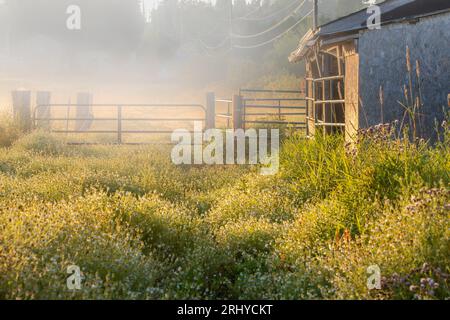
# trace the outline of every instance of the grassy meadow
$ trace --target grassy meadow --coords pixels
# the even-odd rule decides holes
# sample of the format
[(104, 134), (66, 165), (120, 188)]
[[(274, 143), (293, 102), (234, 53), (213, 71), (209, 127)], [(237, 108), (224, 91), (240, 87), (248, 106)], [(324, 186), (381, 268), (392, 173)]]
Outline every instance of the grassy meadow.
[[(389, 126), (381, 126), (367, 131), (354, 146), (347, 145), (337, 136), (307, 140), (294, 134), (282, 140), (280, 173), (273, 176), (260, 176), (256, 167), (242, 166), (174, 166), (170, 159), (170, 146), (68, 146), (62, 138), (38, 132), (19, 137), (13, 126), (2, 123), (0, 127), (0, 274), (0, 299), (450, 299), (449, 279), (450, 269), (450, 129), (444, 123), (442, 142), (432, 146), (422, 141), (412, 143), (407, 139), (392, 138)], [(82, 290), (67, 290), (67, 266), (79, 265), (83, 273)], [(367, 288), (367, 267), (378, 264), (382, 277), (382, 289), (373, 291)]]

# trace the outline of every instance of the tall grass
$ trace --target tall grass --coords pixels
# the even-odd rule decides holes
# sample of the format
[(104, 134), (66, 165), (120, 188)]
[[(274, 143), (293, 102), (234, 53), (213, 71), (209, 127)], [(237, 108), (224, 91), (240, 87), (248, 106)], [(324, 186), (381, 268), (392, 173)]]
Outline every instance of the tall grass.
[(0, 110), (0, 147), (8, 147), (12, 145), (14, 141), (18, 139), (20, 135), (20, 130), (19, 126), (15, 124), (11, 116), (6, 112)]
[[(66, 299), (164, 299), (183, 298), (202, 299), (445, 299), (450, 297), (449, 280), (450, 235), (449, 230), (450, 196), (450, 130), (444, 122), (444, 138), (436, 145), (393, 136), (389, 127), (381, 126), (365, 131), (354, 145), (344, 147), (343, 137), (331, 136), (308, 140), (294, 135), (283, 140), (280, 173), (267, 177), (256, 174), (257, 170), (244, 166), (173, 166), (170, 160), (170, 148), (154, 146), (143, 147), (111, 146), (67, 146), (59, 138), (37, 133), (26, 136), (0, 151), (0, 298), (15, 299), (61, 298)], [(69, 291), (66, 286), (66, 267), (73, 264), (79, 265), (83, 273), (82, 290)], [(379, 265), (382, 276), (382, 290), (369, 290), (366, 285), (368, 275), (365, 270), (372, 265)]]

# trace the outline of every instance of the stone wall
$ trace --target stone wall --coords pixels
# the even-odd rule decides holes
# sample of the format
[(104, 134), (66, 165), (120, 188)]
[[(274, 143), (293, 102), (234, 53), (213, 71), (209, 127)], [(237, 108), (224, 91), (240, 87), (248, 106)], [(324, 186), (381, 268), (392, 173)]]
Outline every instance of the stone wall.
[(380, 85), (384, 89), (384, 119), (386, 123), (397, 119), (401, 121), (405, 110), (398, 101), (404, 102), (403, 86), (408, 84), (408, 74), (406, 66), (406, 47), (409, 46), (411, 54), (411, 62), (413, 70), (413, 87), (416, 88), (417, 84), (415, 72), (415, 63), (417, 59), (420, 63), (421, 69), (421, 83), (424, 108), (420, 111), (423, 118), (423, 126), (424, 135), (428, 137), (435, 137), (435, 119), (441, 122), (447, 109), (447, 95), (450, 91), (450, 12), (433, 16), (422, 18), (415, 23), (399, 23), (383, 26), (381, 30), (367, 31), (362, 32), (359, 39), (360, 73), (359, 89), (361, 101), (359, 123), (361, 127), (374, 125), (381, 122), (381, 109), (379, 95)]

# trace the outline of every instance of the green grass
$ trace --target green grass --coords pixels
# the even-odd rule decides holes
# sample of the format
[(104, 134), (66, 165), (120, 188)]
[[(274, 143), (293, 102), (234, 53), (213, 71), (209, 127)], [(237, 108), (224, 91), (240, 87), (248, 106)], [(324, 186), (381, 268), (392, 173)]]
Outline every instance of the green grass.
[[(390, 140), (368, 135), (354, 146), (345, 146), (340, 136), (308, 140), (294, 136), (285, 139), (282, 147), (280, 172), (272, 177), (259, 176), (256, 168), (244, 166), (174, 166), (170, 160), (170, 148), (166, 146), (67, 146), (60, 138), (37, 132), (20, 138), (0, 136), (4, 148), (0, 148), (0, 299), (166, 299), (182, 298), (205, 299), (450, 299), (449, 281), (450, 233), (450, 142), (448, 127), (444, 141), (434, 146), (421, 142), (415, 144), (399, 139)], [(66, 288), (67, 265), (79, 265), (84, 275), (81, 291), (71, 291)], [(376, 264), (381, 268), (382, 290), (368, 290), (366, 268)]]
[(0, 147), (5, 146), (7, 147), (12, 145), (14, 141), (18, 139), (20, 135), (20, 131), (19, 128), (14, 122), (12, 118), (9, 114), (4, 111), (0, 110)]

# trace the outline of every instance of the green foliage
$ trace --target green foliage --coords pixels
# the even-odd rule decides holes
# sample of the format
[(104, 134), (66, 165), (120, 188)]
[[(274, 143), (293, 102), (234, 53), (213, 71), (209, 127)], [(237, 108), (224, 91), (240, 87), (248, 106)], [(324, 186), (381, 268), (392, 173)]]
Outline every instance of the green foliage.
[(51, 135), (49, 135), (43, 132), (34, 132), (33, 134), (27, 135), (23, 137), (14, 144), (16, 149), (20, 149), (26, 151), (37, 154), (55, 156), (63, 154), (66, 149), (66, 146), (63, 140)]
[[(0, 298), (15, 299), (331, 299), (445, 299), (450, 297), (449, 274), (450, 147), (448, 129), (444, 124), (443, 140), (435, 145), (389, 137), (379, 128), (368, 131), (356, 143), (344, 146), (342, 137), (332, 136), (308, 140), (294, 135), (282, 141), (280, 173), (272, 177), (259, 176), (254, 168), (243, 166), (176, 166), (171, 163), (169, 146), (68, 146), (59, 138), (38, 132), (22, 137), (11, 147), (0, 150)], [(80, 266), (84, 276), (81, 291), (71, 291), (66, 288), (66, 267), (74, 264)], [(367, 267), (378, 264), (382, 275), (382, 290), (367, 290)]]
[(0, 114), (0, 147), (8, 147), (12, 145), (20, 136), (20, 128), (16, 125), (14, 123), (12, 119), (9, 115), (5, 114)]
[(224, 250), (228, 250), (237, 254), (248, 253), (258, 254), (258, 253), (270, 250), (274, 241), (279, 235), (280, 228), (275, 224), (263, 219), (248, 218), (248, 219), (235, 222), (231, 222), (226, 224), (215, 232), (215, 238), (217, 241), (219, 246), (223, 246)]

